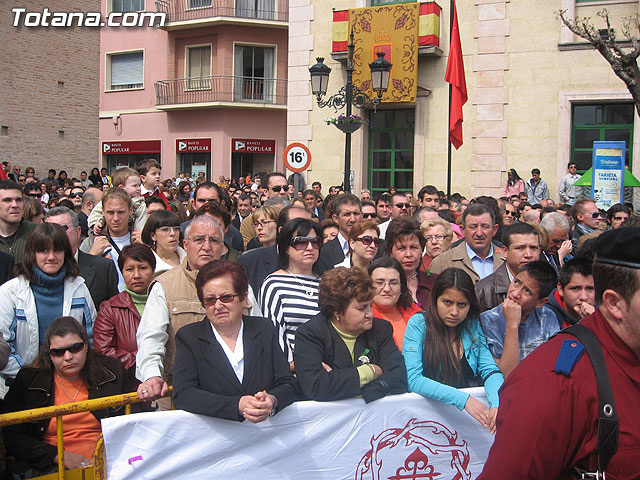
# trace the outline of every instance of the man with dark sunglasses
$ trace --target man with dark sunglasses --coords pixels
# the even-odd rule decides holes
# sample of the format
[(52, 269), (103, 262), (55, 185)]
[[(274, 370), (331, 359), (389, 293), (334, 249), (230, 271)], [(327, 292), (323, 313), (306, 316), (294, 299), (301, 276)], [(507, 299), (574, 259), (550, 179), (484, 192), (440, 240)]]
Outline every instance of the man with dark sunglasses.
[(571, 238), (573, 244), (574, 254), (577, 249), (578, 242), (581, 236), (594, 232), (598, 229), (600, 221), (600, 212), (595, 203), (592, 199), (582, 199), (577, 201), (574, 205), (573, 217), (576, 224), (574, 231)]
[(289, 186), (286, 177), (283, 173), (277, 172), (272, 172), (266, 177), (267, 191), (266, 193), (268, 198), (278, 196), (282, 196), (289, 199), (288, 190), (289, 192)]
[(374, 203), (370, 201), (362, 201), (362, 216), (364, 220), (371, 220), (377, 223), (378, 217), (376, 207)]

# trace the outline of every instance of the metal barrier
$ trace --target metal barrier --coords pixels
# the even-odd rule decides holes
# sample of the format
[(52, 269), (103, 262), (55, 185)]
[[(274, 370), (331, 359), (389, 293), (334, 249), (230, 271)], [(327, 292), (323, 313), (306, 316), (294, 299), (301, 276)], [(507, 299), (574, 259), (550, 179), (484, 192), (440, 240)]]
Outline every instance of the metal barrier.
[[(47, 419), (55, 417), (57, 424), (58, 456), (58, 480), (65, 480), (66, 474), (64, 463), (63, 416), (71, 414), (86, 412), (125, 405), (125, 414), (131, 414), (131, 404), (142, 402), (136, 392), (123, 394), (71, 403), (9, 413), (0, 415), (0, 427)], [(94, 457), (94, 465), (70, 471), (68, 472), (82, 471), (83, 475), (77, 478), (85, 478), (84, 471), (91, 473), (88, 477), (98, 480), (106, 479), (106, 465), (104, 459), (104, 446), (102, 436), (96, 446)], [(51, 474), (36, 478), (47, 480), (54, 477)], [(168, 396), (171, 392), (171, 386)]]

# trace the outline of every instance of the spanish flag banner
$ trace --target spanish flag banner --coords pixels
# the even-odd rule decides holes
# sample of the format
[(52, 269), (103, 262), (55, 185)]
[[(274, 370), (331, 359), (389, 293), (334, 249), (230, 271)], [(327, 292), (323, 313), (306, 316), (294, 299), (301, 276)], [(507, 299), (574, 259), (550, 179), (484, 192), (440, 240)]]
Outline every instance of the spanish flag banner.
[(371, 76), (368, 64), (377, 59), (377, 52), (384, 52), (386, 60), (393, 64), (388, 90), (382, 97), (382, 102), (405, 103), (416, 102), (417, 88), (418, 54), (418, 20), (420, 3), (407, 3), (349, 10), (349, 31), (353, 31), (355, 47), (353, 83), (371, 97), (375, 95), (371, 87)]

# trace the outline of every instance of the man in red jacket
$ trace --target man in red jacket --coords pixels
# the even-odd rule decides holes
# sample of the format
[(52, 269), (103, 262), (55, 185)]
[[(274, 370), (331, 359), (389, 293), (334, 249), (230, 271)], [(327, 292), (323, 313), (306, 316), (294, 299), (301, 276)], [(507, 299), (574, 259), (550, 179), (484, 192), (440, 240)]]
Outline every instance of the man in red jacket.
[[(599, 399), (594, 369), (587, 354), (575, 355), (583, 347), (574, 336), (560, 334), (539, 347), (510, 374), (500, 391), (500, 407), (497, 420), (497, 435), (479, 480), (561, 479), (580, 478), (574, 468), (593, 474), (581, 478), (605, 478), (593, 476), (598, 470), (597, 443)], [(603, 350), (615, 402), (619, 425), (618, 446), (606, 470), (606, 479), (627, 480), (638, 479), (638, 459), (640, 455), (640, 417), (635, 409), (640, 398), (640, 270), (640, 228), (628, 227), (603, 233), (597, 240), (595, 261), (593, 270), (598, 308), (594, 314), (579, 322), (594, 333)]]

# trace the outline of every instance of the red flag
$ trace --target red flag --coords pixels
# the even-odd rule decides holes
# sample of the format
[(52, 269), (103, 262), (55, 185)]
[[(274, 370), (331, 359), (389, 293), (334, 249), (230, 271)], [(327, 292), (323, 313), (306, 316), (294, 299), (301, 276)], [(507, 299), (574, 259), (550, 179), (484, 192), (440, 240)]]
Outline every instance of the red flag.
[(452, 88), (451, 98), (449, 126), (449, 138), (454, 147), (458, 149), (463, 143), (462, 127), (463, 117), (462, 107), (468, 101), (463, 59), (455, 0), (453, 0), (453, 23), (452, 30), (450, 34), (450, 46), (447, 67), (445, 77), (445, 81), (451, 84)]

